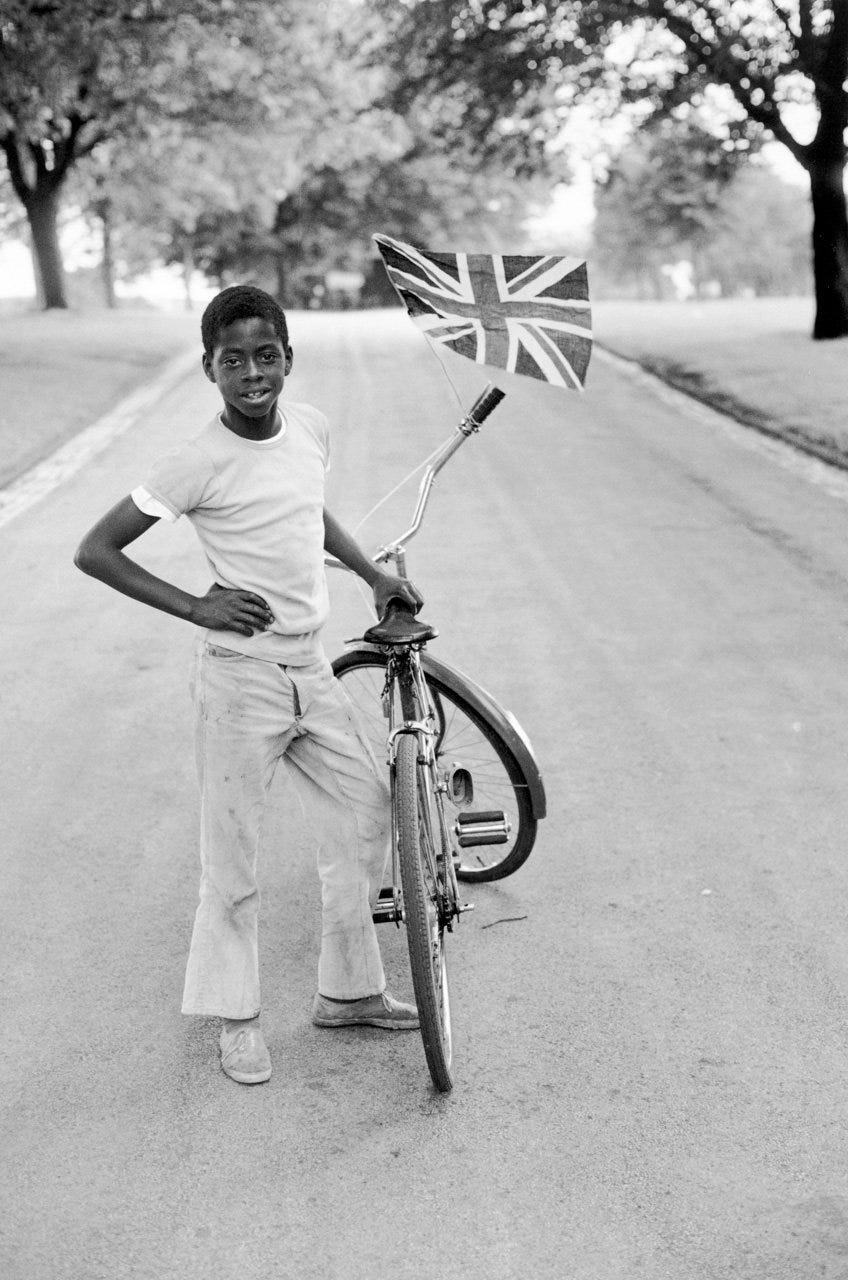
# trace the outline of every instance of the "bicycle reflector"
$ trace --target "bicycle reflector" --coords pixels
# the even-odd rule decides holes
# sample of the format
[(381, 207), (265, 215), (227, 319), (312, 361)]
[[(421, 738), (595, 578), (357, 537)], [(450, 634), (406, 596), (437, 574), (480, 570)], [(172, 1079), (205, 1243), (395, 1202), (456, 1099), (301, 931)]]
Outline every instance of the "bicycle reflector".
[(503, 810), (496, 811), (467, 811), (458, 813), (454, 827), (454, 833), (461, 848), (482, 845), (507, 843), (511, 826)]
[(472, 775), (467, 769), (455, 763), (447, 773), (447, 786), (449, 798), (454, 805), (469, 805), (473, 803), (474, 793)]

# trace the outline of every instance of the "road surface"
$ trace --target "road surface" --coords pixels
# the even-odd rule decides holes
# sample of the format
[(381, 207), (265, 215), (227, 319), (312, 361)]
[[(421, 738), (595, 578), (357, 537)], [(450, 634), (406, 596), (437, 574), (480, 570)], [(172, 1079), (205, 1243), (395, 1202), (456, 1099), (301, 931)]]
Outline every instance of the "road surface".
[[(476, 907), (451, 942), (458, 1084), (450, 1097), (433, 1093), (418, 1037), (311, 1027), (319, 915), (313, 832), (281, 788), (275, 795), (264, 860), (264, 1021), (276, 1068), (268, 1086), (239, 1088), (218, 1070), (214, 1022), (181, 1018), (178, 1001), (196, 892), (196, 808), (186, 674), (194, 637), (186, 625), (123, 599), (72, 569), (72, 550), (90, 522), (143, 478), (147, 462), (215, 409), (214, 390), (193, 372), (102, 454), (1, 530), (4, 865), (0, 1274), (7, 1280), (255, 1280), (527, 1280), (837, 1280), (848, 1275), (848, 680), (848, 493), (844, 484), (599, 358), (585, 398), (508, 378), (510, 397), (440, 477), (424, 530), (410, 548), (410, 569), (441, 632), (433, 653), (470, 671), (520, 717), (542, 762), (550, 809), (527, 867), (504, 883), (469, 890)], [(447, 380), (421, 337), (395, 313), (292, 316), (295, 364), (290, 394), (319, 402), (335, 423), (330, 509), (351, 526), (449, 432), (459, 413)], [(207, 580), (190, 528), (156, 526), (137, 547), (140, 560), (193, 590)], [(352, 581), (335, 583), (328, 649), (361, 632), (368, 616)], [(400, 531), (412, 510), (413, 484), (361, 530), (369, 547)], [(410, 993), (402, 936), (387, 926), (380, 932), (393, 991)], [(448, 370), (466, 399), (486, 382), (481, 370), (452, 359)]]

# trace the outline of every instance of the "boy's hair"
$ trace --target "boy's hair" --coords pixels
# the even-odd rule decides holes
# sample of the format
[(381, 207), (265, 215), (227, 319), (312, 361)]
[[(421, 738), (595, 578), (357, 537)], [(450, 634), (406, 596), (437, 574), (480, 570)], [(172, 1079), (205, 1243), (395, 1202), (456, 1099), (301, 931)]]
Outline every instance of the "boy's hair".
[(259, 318), (270, 322), (285, 348), (289, 348), (289, 342), (286, 318), (282, 309), (272, 296), (260, 288), (249, 285), (236, 285), (225, 289), (214, 297), (206, 307), (201, 320), (201, 332), (204, 351), (211, 357), (222, 329), (237, 320)]

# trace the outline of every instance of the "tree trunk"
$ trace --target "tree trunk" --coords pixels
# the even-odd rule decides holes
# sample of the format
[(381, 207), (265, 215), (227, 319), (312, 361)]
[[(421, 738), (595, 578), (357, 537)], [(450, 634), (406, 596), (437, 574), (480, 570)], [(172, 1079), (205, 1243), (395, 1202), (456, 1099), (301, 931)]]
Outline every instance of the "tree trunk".
[(814, 339), (830, 339), (848, 335), (848, 218), (844, 185), (844, 158), (821, 160), (812, 158), (809, 167), (813, 212), (813, 260), (816, 302), (816, 313), (813, 334)]
[(33, 271), (35, 286), (35, 299), (38, 309), (45, 310), (45, 303), (40, 273), (38, 266), (36, 251), (30, 224), (29, 247), (33, 267)]
[(64, 271), (59, 244), (58, 231), (58, 192), (42, 189), (31, 193), (26, 205), (39, 283), (40, 293), (45, 309), (55, 308), (64, 309), (68, 307)]
[(96, 203), (96, 212), (101, 221), (102, 247), (101, 272), (104, 290), (104, 299), (108, 309), (116, 309), (116, 299), (114, 277), (114, 258), (112, 240), (111, 207), (108, 199), (104, 198)]
[(195, 268), (194, 253), (194, 244), (192, 236), (186, 235), (183, 240), (182, 267), (184, 290), (184, 306), (187, 311), (192, 311), (194, 306), (192, 291), (192, 285)]
[(284, 251), (277, 247), (274, 252), (274, 260), (276, 280), (276, 297), (282, 306), (287, 305), (288, 273), (288, 268)]

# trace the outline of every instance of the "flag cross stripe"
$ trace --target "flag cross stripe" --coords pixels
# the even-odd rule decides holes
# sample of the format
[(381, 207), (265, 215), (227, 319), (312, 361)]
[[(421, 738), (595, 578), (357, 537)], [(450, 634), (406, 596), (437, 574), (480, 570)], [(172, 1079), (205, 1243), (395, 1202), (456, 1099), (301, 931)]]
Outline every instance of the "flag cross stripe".
[(558, 385), (582, 389), (591, 351), (591, 324), (585, 263), (563, 257), (426, 253), (378, 235), (377, 242), (391, 280), (413, 320), (431, 340), (441, 343), (478, 362), (543, 379)]

